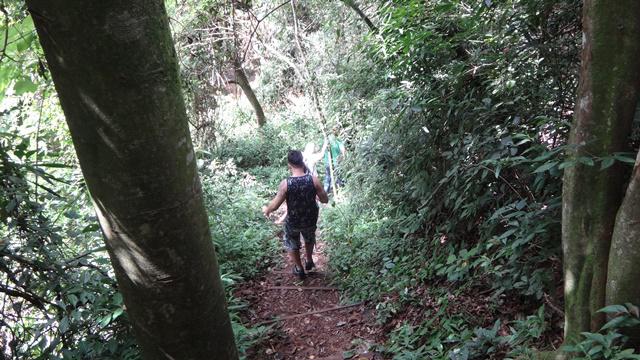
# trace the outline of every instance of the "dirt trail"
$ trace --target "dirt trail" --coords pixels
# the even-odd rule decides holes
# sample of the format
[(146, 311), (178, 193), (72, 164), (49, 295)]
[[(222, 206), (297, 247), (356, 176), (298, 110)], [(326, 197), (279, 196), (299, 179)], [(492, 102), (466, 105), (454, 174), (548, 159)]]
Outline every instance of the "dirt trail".
[[(268, 338), (248, 354), (248, 359), (276, 359), (280, 360), (297, 359), (331, 360), (354, 359), (379, 359), (380, 357), (366, 350), (377, 336), (378, 329), (372, 325), (372, 314), (368, 312), (363, 304), (347, 307), (341, 307), (349, 304), (341, 303), (339, 292), (335, 289), (326, 289), (331, 287), (327, 273), (325, 244), (319, 239), (314, 257), (316, 268), (302, 281), (293, 275), (284, 252), (281, 259), (261, 278), (248, 282), (236, 291), (236, 295), (247, 302), (250, 309), (245, 320), (251, 326), (258, 326), (278, 318), (283, 320), (270, 323), (273, 327)], [(298, 289), (282, 289), (273, 287), (294, 287)], [(286, 318), (294, 315), (300, 315), (294, 318)], [(307, 289), (313, 287), (322, 289)], [(318, 312), (327, 309), (333, 310)]]

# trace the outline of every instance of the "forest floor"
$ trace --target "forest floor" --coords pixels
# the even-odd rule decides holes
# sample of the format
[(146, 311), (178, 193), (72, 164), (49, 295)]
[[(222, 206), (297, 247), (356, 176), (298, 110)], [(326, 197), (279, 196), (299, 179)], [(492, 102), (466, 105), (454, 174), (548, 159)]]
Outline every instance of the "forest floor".
[[(286, 251), (281, 253), (281, 259), (268, 269), (263, 276), (245, 283), (234, 294), (246, 302), (250, 310), (245, 315), (245, 323), (252, 327), (264, 325), (273, 326), (267, 337), (247, 354), (247, 359), (273, 359), (284, 360), (303, 359), (326, 360), (359, 359), (381, 359), (380, 356), (368, 351), (369, 347), (381, 338), (380, 328), (376, 326), (373, 312), (362, 303), (342, 303), (339, 291), (331, 286), (325, 249), (326, 245), (322, 240), (318, 239), (314, 256), (315, 267), (303, 281), (293, 275)], [(283, 236), (281, 231), (278, 236)]]
[[(344, 360), (384, 359), (383, 355), (369, 350), (377, 344), (384, 344), (390, 331), (399, 326), (404, 322), (416, 325), (424, 321), (428, 309), (435, 313), (439, 306), (437, 299), (425, 285), (417, 287), (415, 291), (421, 302), (405, 308), (383, 324), (376, 323), (376, 315), (370, 304), (348, 302), (331, 283), (325, 242), (318, 236), (314, 258), (316, 266), (303, 281), (292, 274), (288, 254), (283, 250), (278, 258), (266, 268), (262, 275), (241, 284), (233, 294), (248, 305), (242, 319), (245, 326), (252, 328), (263, 326), (270, 327), (264, 337), (247, 352), (247, 359), (290, 360)], [(532, 314), (540, 304), (524, 304), (517, 298), (499, 296), (499, 306), (486, 290), (479, 292), (475, 288), (448, 294), (448, 306), (442, 316), (451, 317), (461, 313), (469, 324), (490, 330), (498, 319), (502, 320), (497, 336), (506, 336), (510, 334), (509, 322), (513, 319), (522, 318), (521, 314)], [(562, 338), (559, 326), (552, 326), (538, 340), (541, 347), (551, 344), (557, 349)], [(551, 322), (556, 323), (561, 320), (554, 311)], [(279, 231), (277, 236), (282, 243), (283, 232)], [(502, 358), (499, 350), (494, 358)], [(282, 211), (273, 216), (273, 220), (281, 215)], [(555, 310), (559, 312), (558, 307), (550, 305)]]

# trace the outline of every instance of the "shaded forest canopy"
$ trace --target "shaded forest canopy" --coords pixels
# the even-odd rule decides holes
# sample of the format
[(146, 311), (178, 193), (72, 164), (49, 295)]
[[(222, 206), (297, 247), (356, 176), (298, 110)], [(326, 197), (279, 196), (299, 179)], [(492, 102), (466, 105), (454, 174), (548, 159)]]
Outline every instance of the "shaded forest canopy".
[[(387, 0), (245, 0), (166, 1), (164, 4), (175, 50), (179, 79), (193, 145), (198, 178), (235, 340), (241, 358), (271, 358), (264, 345), (278, 328), (248, 324), (246, 318), (252, 310), (236, 290), (280, 261), (280, 228), (264, 218), (260, 210), (288, 174), (286, 157), (288, 149), (303, 149), (310, 141), (319, 148), (327, 131), (335, 128), (347, 151), (335, 170), (346, 183), (321, 211), (319, 227), (326, 248), (332, 284), (341, 290), (344, 303), (364, 302), (373, 315), (369, 325), (382, 334), (374, 340), (353, 338), (353, 349), (365, 347), (381, 359), (531, 359), (547, 352), (588, 359), (636, 359), (634, 333), (625, 329), (640, 324), (636, 298), (612, 296), (595, 309), (584, 309), (594, 321), (578, 329), (563, 349), (565, 322), (581, 302), (571, 297), (565, 309), (567, 263), (567, 213), (563, 214), (563, 174), (586, 179), (585, 194), (603, 182), (587, 178), (619, 176), (619, 198), (612, 206), (604, 276), (623, 278), (630, 268), (612, 266), (608, 244), (623, 254), (637, 242), (635, 199), (639, 171), (634, 167), (639, 144), (636, 69), (621, 75), (616, 66), (594, 62), (594, 71), (580, 61), (584, 34), (592, 34), (595, 54), (606, 54), (606, 25), (618, 26), (596, 16), (605, 13), (597, 1), (559, 0), (463, 1)], [(66, 104), (59, 99), (60, 86), (33, 24), (49, 21), (36, 9), (42, 2), (0, 1), (0, 305), (0, 359), (142, 359), (142, 354), (108, 252), (87, 185), (65, 120)], [(593, 95), (593, 112), (602, 118), (625, 118), (615, 151), (586, 149), (598, 135), (581, 142), (570, 134), (576, 114), (576, 98), (584, 99), (606, 68), (613, 84), (626, 78), (615, 114), (603, 114), (609, 97)], [(623, 65), (632, 51), (633, 31), (611, 42)], [(592, 209), (582, 193), (577, 192), (577, 208)], [(585, 224), (598, 223), (587, 210)], [(637, 15), (637, 6), (628, 6), (629, 17)], [(141, 1), (161, 8), (162, 1)], [(596, 74), (592, 82), (585, 82), (586, 74)], [(624, 17), (626, 29), (636, 24)], [(325, 165), (317, 166), (322, 180)], [(344, 358), (358, 358), (347, 350)], [(617, 6), (611, 13), (624, 14)]]

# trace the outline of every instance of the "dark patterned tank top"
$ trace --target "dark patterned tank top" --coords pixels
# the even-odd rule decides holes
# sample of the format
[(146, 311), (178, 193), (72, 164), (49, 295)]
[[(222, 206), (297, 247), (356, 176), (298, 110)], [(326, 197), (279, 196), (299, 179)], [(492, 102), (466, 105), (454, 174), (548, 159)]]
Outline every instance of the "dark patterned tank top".
[(316, 226), (318, 215), (318, 206), (316, 202), (316, 190), (314, 186), (312, 175), (307, 174), (302, 176), (292, 177), (287, 178), (287, 188), (286, 199), (288, 216), (286, 220), (289, 227), (296, 229), (302, 229)]

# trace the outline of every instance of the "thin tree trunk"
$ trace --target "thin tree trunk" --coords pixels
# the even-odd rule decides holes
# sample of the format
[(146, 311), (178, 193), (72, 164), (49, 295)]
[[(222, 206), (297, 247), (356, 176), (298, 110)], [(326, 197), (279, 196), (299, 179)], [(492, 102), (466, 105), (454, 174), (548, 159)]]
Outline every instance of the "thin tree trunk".
[[(611, 251), (608, 267), (607, 298), (607, 304), (623, 304), (627, 302), (640, 305), (640, 288), (638, 284), (640, 277), (640, 152), (637, 157), (635, 167), (622, 204), (618, 212), (612, 240)], [(640, 327), (637, 326), (627, 332), (630, 339), (629, 345), (638, 348), (640, 344)]]
[(350, 8), (355, 11), (358, 16), (363, 20), (372, 32), (377, 32), (377, 28), (368, 17), (364, 13), (355, 2), (354, 0), (339, 0), (343, 3)]
[[(628, 138), (638, 96), (640, 60), (640, 26), (640, 2), (633, 0), (608, 1), (600, 0), (586, 0), (584, 4), (583, 21), (583, 41), (582, 60), (575, 118), (569, 141), (572, 147), (569, 160), (585, 157), (592, 159), (628, 149)], [(565, 341), (570, 342), (577, 340), (581, 331), (598, 331), (604, 322), (604, 315), (596, 312), (605, 305), (605, 294), (608, 258), (615, 218), (621, 199), (625, 174), (623, 165), (617, 164), (605, 170), (600, 170), (599, 166), (590, 166), (580, 163), (565, 170), (563, 193), (563, 214), (562, 235), (564, 258), (565, 298)]]
[(257, 98), (251, 86), (242, 66), (237, 59), (234, 62), (234, 67), (235, 81), (241, 88), (254, 109), (257, 119), (258, 124), (261, 128), (266, 122), (266, 119), (262, 108), (260, 103)]
[(118, 283), (144, 358), (149, 360), (166, 359), (238, 359), (206, 215), (178, 75), (178, 66), (163, 0), (145, 0), (77, 1), (72, 0), (27, 0), (69, 127), (86, 183), (93, 199)]

